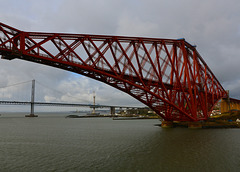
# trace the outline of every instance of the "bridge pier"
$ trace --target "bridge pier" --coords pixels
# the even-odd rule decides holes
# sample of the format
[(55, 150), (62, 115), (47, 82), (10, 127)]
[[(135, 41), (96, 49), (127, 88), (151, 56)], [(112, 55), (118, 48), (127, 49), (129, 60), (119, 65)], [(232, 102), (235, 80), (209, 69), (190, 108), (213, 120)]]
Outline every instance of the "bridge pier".
[(32, 114), (28, 114), (30, 115), (25, 115), (25, 117), (38, 117), (38, 115)]
[(199, 122), (188, 122), (188, 128), (193, 129), (197, 129), (202, 128), (202, 124)]
[(173, 126), (173, 121), (162, 121), (161, 127), (164, 128), (172, 128)]
[(182, 127), (192, 129), (197, 129), (202, 128), (203, 124), (200, 122), (196, 122), (184, 121), (178, 122), (180, 121), (162, 121), (161, 127), (164, 128), (169, 128), (178, 127)]

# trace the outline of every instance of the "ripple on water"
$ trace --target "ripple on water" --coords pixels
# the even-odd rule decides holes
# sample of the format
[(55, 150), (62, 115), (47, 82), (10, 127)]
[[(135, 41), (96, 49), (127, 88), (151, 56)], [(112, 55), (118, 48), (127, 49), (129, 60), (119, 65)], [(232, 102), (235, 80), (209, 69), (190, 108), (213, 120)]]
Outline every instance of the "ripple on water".
[(121, 121), (111, 120), (110, 118), (82, 119), (48, 118), (39, 117), (35, 119), (17, 118), (6, 118), (0, 120), (0, 165), (2, 171), (217, 171), (237, 171), (240, 167), (240, 148), (239, 150), (240, 141), (239, 136), (240, 130), (234, 129), (218, 129), (200, 130), (178, 129), (163, 129), (153, 125), (160, 122), (157, 120), (141, 120)]

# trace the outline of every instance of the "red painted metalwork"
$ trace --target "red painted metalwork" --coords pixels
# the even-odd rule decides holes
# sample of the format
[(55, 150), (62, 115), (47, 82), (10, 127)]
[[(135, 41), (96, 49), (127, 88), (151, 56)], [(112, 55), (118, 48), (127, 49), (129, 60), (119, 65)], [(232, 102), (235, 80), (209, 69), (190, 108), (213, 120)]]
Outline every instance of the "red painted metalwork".
[(148, 106), (164, 119), (168, 121), (193, 121), (206, 120), (209, 116), (214, 104), (227, 94), (221, 85), (195, 48), (183, 39), (177, 40), (167, 39), (132, 37), (97, 35), (77, 34), (55, 33), (25, 32), (0, 23), (0, 53), (3, 59), (12, 59), (16, 58), (43, 64), (74, 72), (94, 79), (103, 82), (124, 92), (130, 95)]

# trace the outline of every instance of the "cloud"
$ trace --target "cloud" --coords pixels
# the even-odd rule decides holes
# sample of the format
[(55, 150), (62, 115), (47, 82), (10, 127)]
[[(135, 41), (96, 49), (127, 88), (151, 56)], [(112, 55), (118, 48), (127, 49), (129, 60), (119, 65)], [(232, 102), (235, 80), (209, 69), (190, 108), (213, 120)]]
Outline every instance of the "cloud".
[(126, 14), (122, 16), (118, 22), (118, 26), (116, 32), (117, 35), (134, 36), (145, 36), (150, 35), (153, 33), (157, 33), (157, 32), (159, 28), (157, 24), (152, 22), (146, 21), (142, 21), (139, 17), (135, 16), (134, 17), (130, 17)]

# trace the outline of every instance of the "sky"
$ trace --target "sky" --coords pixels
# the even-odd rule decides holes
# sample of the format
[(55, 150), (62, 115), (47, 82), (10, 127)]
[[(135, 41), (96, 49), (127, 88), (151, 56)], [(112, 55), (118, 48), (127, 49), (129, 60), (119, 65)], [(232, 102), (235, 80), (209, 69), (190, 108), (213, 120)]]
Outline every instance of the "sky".
[[(160, 38), (167, 38), (174, 39), (183, 38), (190, 43), (197, 46), (198, 51), (206, 62), (217, 78), (226, 90), (230, 90), (230, 96), (236, 98), (240, 99), (240, 10), (240, 0), (174, 0), (43, 0), (39, 1), (27, 0), (0, 0), (0, 22), (25, 31), (54, 32), (96, 34), (149, 37)], [(88, 103), (92, 102), (92, 94), (94, 90), (96, 94), (96, 102), (99, 104), (143, 106), (138, 101), (123, 93), (103, 83), (73, 73), (50, 67), (19, 60), (13, 60), (11, 61), (0, 59), (0, 87), (32, 80), (35, 79), (39, 85), (36, 91), (40, 100), (49, 101), (70, 101), (82, 103)], [(28, 87), (22, 87), (23, 92), (30, 92)], [(0, 89), (0, 97), (6, 97), (7, 93), (3, 94)]]

